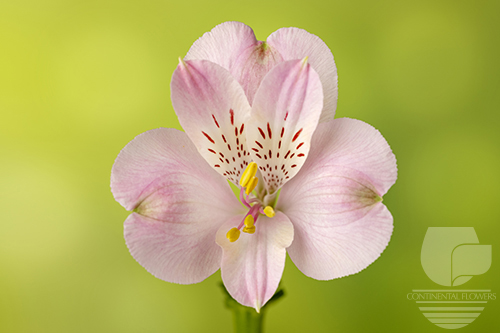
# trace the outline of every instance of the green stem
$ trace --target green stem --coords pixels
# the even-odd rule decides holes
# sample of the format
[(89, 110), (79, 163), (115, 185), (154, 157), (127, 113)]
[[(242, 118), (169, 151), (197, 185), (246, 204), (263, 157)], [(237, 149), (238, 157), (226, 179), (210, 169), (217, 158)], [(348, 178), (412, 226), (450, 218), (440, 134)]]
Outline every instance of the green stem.
[(257, 313), (255, 309), (247, 307), (241, 306), (235, 307), (232, 308), (233, 315), (234, 333), (259, 333), (263, 332), (263, 313)]
[(268, 305), (274, 302), (285, 294), (284, 293), (283, 289), (279, 289), (267, 303), (261, 308), (259, 313), (253, 308), (244, 306), (235, 301), (229, 294), (221, 282), (221, 286), (226, 296), (225, 303), (226, 307), (233, 312), (233, 325), (235, 333), (263, 333), (263, 322), (264, 314), (268, 307)]

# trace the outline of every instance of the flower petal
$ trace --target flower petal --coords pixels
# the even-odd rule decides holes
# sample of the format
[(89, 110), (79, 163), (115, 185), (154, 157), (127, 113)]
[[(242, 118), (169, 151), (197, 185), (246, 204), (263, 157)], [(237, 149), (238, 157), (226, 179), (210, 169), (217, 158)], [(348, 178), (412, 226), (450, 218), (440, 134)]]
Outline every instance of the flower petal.
[(173, 75), (171, 85), (171, 97), (173, 105), (181, 125), (207, 162), (219, 173), (237, 185), (240, 175), (251, 160), (246, 147), (245, 132), (245, 122), (250, 112), (250, 107), (241, 87), (228, 71), (218, 65), (206, 60), (193, 60), (180, 63)]
[(293, 239), (293, 227), (288, 218), (280, 211), (272, 218), (261, 216), (256, 223), (256, 230), (254, 234), (249, 234), (242, 232), (238, 240), (232, 243), (226, 238), (227, 231), (239, 224), (243, 216), (231, 219), (221, 227), (217, 233), (217, 243), (222, 247), (223, 251), (221, 270), (222, 278), (227, 290), (233, 298), (243, 305), (253, 307), (258, 311), (274, 294), (280, 282), (285, 263), (286, 249), (291, 243)]
[(303, 273), (316, 279), (325, 280), (336, 278), (356, 273), (365, 268), (378, 258), (389, 242), (393, 227), (391, 214), (381, 202), (381, 198), (395, 181), (397, 177), (396, 160), (388, 144), (379, 132), (368, 124), (352, 119), (337, 119), (319, 125), (313, 138), (308, 159), (299, 174), (281, 190), (277, 208), (285, 213), (294, 225), (295, 240), (288, 250), (290, 257)]
[(273, 193), (289, 180), (299, 171), (306, 159), (310, 146), (310, 139), (318, 123), (322, 108), (323, 94), (321, 84), (318, 75), (305, 60), (292, 60), (283, 62), (275, 67), (267, 74), (257, 92), (252, 109), (251, 116), (248, 122), (247, 143), (254, 161), (258, 164), (269, 193)]
[(238, 22), (226, 22), (217, 26), (210, 31), (206, 33), (193, 44), (186, 56), (184, 60), (208, 60), (221, 66), (228, 70), (241, 85), (247, 97), (251, 105), (255, 94), (262, 80), (267, 72), (277, 64), (283, 61), (281, 55), (272, 47), (265, 43), (256, 40), (253, 30), (245, 24)]
[(322, 83), (324, 96), (324, 104), (320, 122), (331, 120), (334, 118), (337, 102), (338, 92), (337, 79), (338, 81), (337, 71), (333, 56), (327, 45), (318, 37), (304, 30), (297, 28), (281, 28), (270, 35), (267, 39), (268, 44), (279, 52), (284, 60), (301, 59), (307, 56), (309, 57), (309, 62), (314, 69), (318, 73)]
[(162, 128), (146, 132), (138, 136), (123, 149), (116, 160), (112, 170), (111, 187), (116, 200), (129, 210), (136, 210), (125, 220), (125, 239), (132, 256), (153, 275), (166, 281), (185, 284), (199, 282), (214, 273), (220, 266), (221, 252), (215, 241), (215, 235), (221, 224), (241, 211), (241, 206), (233, 194), (227, 182), (214, 171), (202, 158), (184, 133), (173, 129)]
[(208, 60), (221, 66), (231, 72), (238, 59), (244, 51), (250, 48), (255, 47), (258, 43), (252, 29), (248, 26), (240, 22), (225, 22), (218, 25), (198, 39), (191, 47), (184, 60)]

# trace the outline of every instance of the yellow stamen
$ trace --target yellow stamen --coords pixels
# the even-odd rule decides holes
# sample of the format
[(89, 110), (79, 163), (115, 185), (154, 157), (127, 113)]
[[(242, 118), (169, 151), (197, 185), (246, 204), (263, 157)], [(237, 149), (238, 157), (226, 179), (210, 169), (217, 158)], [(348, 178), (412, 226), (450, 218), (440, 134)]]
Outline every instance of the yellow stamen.
[(245, 227), (243, 228), (243, 232), (251, 234), (255, 233), (256, 228), (254, 227), (256, 226), (251, 226), (253, 227)]
[(275, 212), (273, 208), (270, 206), (266, 206), (264, 209), (264, 213), (267, 217), (271, 218), (275, 216)]
[(247, 186), (245, 192), (248, 195), (254, 190), (258, 182), (258, 178), (257, 177), (253, 177), (250, 181), (247, 182)]
[(257, 170), (257, 165), (255, 162), (251, 162), (246, 168), (242, 175), (240, 179), (240, 184), (241, 186), (246, 187), (249, 182), (255, 177)]
[(248, 215), (245, 219), (244, 222), (245, 226), (242, 231), (247, 233), (252, 234), (255, 232), (254, 219), (252, 215)]
[(252, 215), (248, 215), (248, 217), (247, 215), (244, 221), (244, 223), (246, 227), (250, 228), (254, 226), (254, 219)]
[(226, 236), (230, 242), (234, 242), (239, 239), (240, 234), (240, 230), (237, 228), (232, 228), (227, 232)]

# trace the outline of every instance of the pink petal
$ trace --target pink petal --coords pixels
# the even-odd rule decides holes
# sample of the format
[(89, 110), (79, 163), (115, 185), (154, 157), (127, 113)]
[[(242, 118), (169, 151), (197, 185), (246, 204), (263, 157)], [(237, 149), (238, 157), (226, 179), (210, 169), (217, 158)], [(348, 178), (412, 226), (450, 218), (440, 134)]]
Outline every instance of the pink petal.
[(299, 174), (281, 190), (277, 208), (285, 213), (294, 225), (295, 240), (288, 250), (290, 257), (303, 273), (316, 279), (327, 280), (353, 274), (362, 270), (378, 258), (389, 242), (392, 232), (392, 216), (384, 205), (380, 202), (380, 198), (390, 188), (397, 178), (396, 160), (388, 144), (379, 132), (369, 125), (360, 121), (346, 118), (319, 124), (313, 138), (309, 157)]
[(193, 44), (186, 56), (184, 60), (208, 60), (221, 66), (228, 70), (242, 86), (251, 105), (255, 94), (263, 78), (268, 71), (283, 60), (280, 54), (276, 50), (265, 43), (257, 41), (252, 29), (244, 24), (239, 22), (226, 22), (217, 26), (209, 32), (206, 33)]
[(321, 122), (332, 120), (334, 117), (337, 104), (338, 89), (337, 82), (337, 71), (332, 53), (326, 44), (318, 37), (304, 30), (296, 28), (281, 28), (269, 36), (267, 40), (268, 44), (280, 53), (284, 60), (301, 59), (307, 56), (309, 57), (309, 62), (314, 69), (318, 73), (322, 83), (324, 96), (324, 106), (320, 121)]
[(245, 50), (255, 47), (258, 43), (255, 37), (253, 30), (245, 24), (238, 22), (224, 22), (203, 35), (192, 45), (184, 60), (208, 60), (221, 66), (230, 71), (232, 70), (238, 59)]
[(318, 123), (322, 108), (323, 93), (320, 80), (317, 74), (308, 63), (303, 60), (290, 60), (282, 63), (272, 69), (263, 80), (255, 97), (250, 120), (248, 122), (247, 142), (254, 161), (258, 164), (269, 193), (273, 193), (295, 175), (301, 168), (309, 151), (311, 137)]
[(220, 177), (203, 159), (184, 133), (173, 129), (161, 129), (146, 132), (138, 136), (125, 147), (118, 156), (112, 169), (111, 186), (114, 197), (127, 209), (136, 211), (127, 218), (125, 225), (125, 239), (132, 256), (153, 275), (166, 281), (185, 284), (199, 282), (214, 273), (220, 266), (221, 252), (215, 241), (215, 235), (221, 224), (241, 211), (241, 207), (224, 178)]
[(242, 305), (253, 307), (258, 311), (274, 294), (280, 282), (285, 263), (286, 249), (291, 243), (293, 239), (293, 227), (288, 218), (280, 211), (272, 219), (264, 216), (260, 216), (256, 223), (256, 230), (254, 234), (249, 234), (242, 232), (238, 240), (232, 243), (226, 238), (227, 231), (239, 224), (243, 216), (230, 220), (221, 227), (217, 233), (217, 243), (223, 248), (223, 254), (221, 272), (223, 281), (230, 295)]
[(250, 108), (242, 88), (227, 70), (211, 62), (204, 60), (193, 60), (185, 62), (181, 62), (173, 74), (171, 86), (171, 97), (174, 108), (181, 124), (186, 133), (196, 146), (199, 152), (205, 159), (217, 172), (236, 184), (240, 175), (251, 160), (246, 145), (245, 132), (246, 134), (245, 122), (250, 112)]

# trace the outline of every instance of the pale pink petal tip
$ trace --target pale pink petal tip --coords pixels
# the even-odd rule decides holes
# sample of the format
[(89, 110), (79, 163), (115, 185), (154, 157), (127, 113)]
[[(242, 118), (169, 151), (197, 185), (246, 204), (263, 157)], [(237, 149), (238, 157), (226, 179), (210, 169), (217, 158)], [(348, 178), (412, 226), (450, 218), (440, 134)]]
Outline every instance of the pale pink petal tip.
[(242, 305), (252, 307), (259, 311), (275, 293), (281, 279), (285, 263), (286, 249), (293, 241), (293, 227), (288, 218), (279, 211), (272, 219), (264, 216), (259, 217), (254, 235), (241, 232), (239, 239), (231, 243), (226, 237), (227, 232), (241, 221), (241, 217), (235, 217), (224, 224), (217, 233), (217, 242), (223, 250), (221, 270), (222, 278), (225, 286), (231, 296)]
[(222, 252), (215, 242), (215, 236), (221, 222), (241, 212), (241, 206), (230, 189), (226, 180), (218, 175), (203, 159), (185, 134), (175, 129), (156, 129), (141, 134), (128, 144), (118, 156), (112, 170), (111, 185), (114, 196), (125, 208), (136, 211), (125, 220), (124, 229), (126, 243), (133, 257), (154, 276), (169, 282), (186, 284), (200, 282), (212, 274), (219, 268)]
[(265, 77), (255, 97), (249, 122), (247, 135), (250, 152), (254, 161), (258, 164), (267, 189), (269, 193), (274, 193), (297, 174), (306, 160), (310, 147), (310, 141), (318, 123), (323, 104), (323, 95), (321, 83), (317, 73), (307, 62), (307, 58), (300, 60), (292, 60), (283, 62), (272, 69)]
[(338, 94), (338, 89), (337, 80), (338, 82), (337, 70), (333, 56), (327, 45), (317, 36), (302, 29), (293, 27), (291, 28), (281, 28), (270, 35), (267, 39), (268, 44), (282, 55), (283, 60), (302, 59), (307, 56), (308, 61), (318, 74), (323, 87), (324, 101), (323, 111), (320, 118), (320, 122), (328, 121), (333, 119), (336, 111)]
[(337, 119), (319, 125), (312, 140), (309, 157), (302, 169), (282, 190), (277, 208), (286, 214), (294, 225), (295, 240), (288, 250), (291, 259), (304, 274), (319, 280), (327, 280), (357, 273), (377, 259), (386, 247), (391, 237), (393, 226), (393, 219), (389, 211), (381, 202), (381, 197), (397, 179), (397, 170), (395, 157), (386, 141), (378, 131), (368, 124), (352, 119)]
[(239, 84), (226, 69), (214, 63), (204, 60), (190, 60), (182, 63), (174, 72), (171, 83), (171, 98), (174, 109), (184, 130), (208, 164), (220, 174), (236, 185), (240, 175), (251, 160), (246, 144), (245, 136), (246, 132), (244, 124), (250, 113), (250, 107), (243, 90)]

